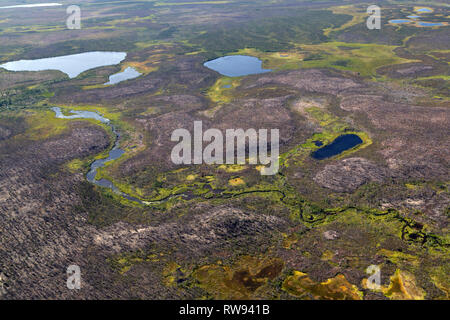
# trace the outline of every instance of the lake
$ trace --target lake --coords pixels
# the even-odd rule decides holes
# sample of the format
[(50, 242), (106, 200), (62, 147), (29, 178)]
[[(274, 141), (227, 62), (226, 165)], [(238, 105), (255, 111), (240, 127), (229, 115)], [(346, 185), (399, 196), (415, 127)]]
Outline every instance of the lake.
[(83, 72), (91, 69), (99, 67), (119, 64), (121, 62), (125, 59), (127, 54), (124, 52), (106, 52), (97, 51), (93, 52), (88, 52), (77, 54), (47, 58), (30, 60), (23, 60), (8, 62), (0, 65), (0, 67), (10, 71), (31, 71), (58, 70), (67, 74), (70, 78), (74, 78)]
[(97, 120), (103, 123), (108, 123), (111, 121), (110, 120), (106, 118), (95, 112), (78, 110), (72, 110), (70, 111), (70, 115), (64, 115), (59, 107), (54, 107), (51, 109), (55, 112), (55, 116), (56, 118), (65, 119), (75, 119), (79, 118), (84, 119), (92, 119)]
[(331, 143), (317, 150), (312, 153), (312, 157), (318, 160), (329, 158), (339, 154), (346, 150), (350, 149), (362, 143), (362, 139), (357, 135), (353, 134), (346, 134), (338, 137)]
[(428, 8), (419, 8), (415, 11), (418, 12), (422, 12), (429, 13), (433, 11), (434, 10), (432, 10)]
[(423, 22), (419, 22), (418, 24), (422, 26), (429, 27), (438, 26), (442, 26), (445, 24), (441, 23), (437, 23)]
[(123, 81), (136, 78), (140, 76), (142, 74), (138, 72), (138, 71), (131, 67), (127, 67), (124, 71), (114, 74), (109, 77), (109, 81), (103, 85), (111, 85), (119, 83)]
[(218, 58), (204, 63), (204, 66), (215, 71), (216, 71), (222, 75), (230, 77), (236, 77), (264, 73), (272, 71), (272, 70), (262, 68), (262, 61), (256, 57), (240, 55), (232, 55)]
[(58, 3), (38, 3), (36, 4), (32, 4), (18, 5), (6, 6), (0, 7), (0, 9), (5, 9), (22, 8), (26, 8), (43, 7), (62, 6), (62, 4)]
[(401, 19), (398, 19), (394, 20), (390, 20), (389, 23), (396, 24), (408, 23), (412, 21), (409, 20)]

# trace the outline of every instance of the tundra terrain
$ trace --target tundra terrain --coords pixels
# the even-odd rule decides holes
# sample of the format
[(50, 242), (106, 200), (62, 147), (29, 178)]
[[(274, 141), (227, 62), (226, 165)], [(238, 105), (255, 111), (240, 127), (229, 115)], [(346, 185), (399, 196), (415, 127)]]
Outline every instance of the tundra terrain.
[[(10, 71), (0, 67), (0, 299), (431, 299), (449, 299), (450, 289), (450, 185), (450, 66), (449, 4), (441, 1), (378, 1), (382, 11), (381, 30), (369, 30), (366, 25), (368, 3), (364, 1), (251, 0), (203, 1), (160, 0), (115, 2), (92, 0), (74, 2), (62, 0), (62, 6), (0, 10), (0, 64), (25, 59), (37, 59), (94, 51), (122, 51), (128, 54), (120, 64), (89, 69), (73, 79), (58, 70)], [(173, 131), (182, 127), (192, 132), (195, 121), (202, 121), (204, 128), (231, 129), (280, 129), (279, 171), (275, 175), (261, 176), (259, 165), (175, 165), (171, 159)], [(202, 65), (207, 61), (228, 55), (247, 55), (259, 58), (270, 72), (229, 78)], [(346, 133), (360, 137), (362, 143), (333, 157), (317, 160), (311, 154)], [(98, 169), (96, 177), (111, 180), (120, 192), (88, 182), (86, 176), (93, 161), (106, 158), (117, 141), (125, 155)], [(93, 119), (57, 119), (51, 108), (60, 107), (66, 115), (72, 110), (93, 111), (111, 120), (112, 126)], [(67, 5), (81, 5), (81, 30), (71, 30), (66, 27)], [(133, 67), (143, 75), (114, 85), (105, 85), (110, 76), (129, 67)], [(416, 14), (418, 8), (429, 8), (429, 13), (420, 13), (422, 21), (443, 25), (427, 27), (415, 23), (395, 24), (388, 21)], [(81, 270), (81, 289), (69, 290), (66, 285), (68, 265), (78, 265)], [(381, 285), (376, 288), (369, 286), (367, 268), (372, 265), (380, 267)], [(7, 0), (1, 6), (18, 4)]]

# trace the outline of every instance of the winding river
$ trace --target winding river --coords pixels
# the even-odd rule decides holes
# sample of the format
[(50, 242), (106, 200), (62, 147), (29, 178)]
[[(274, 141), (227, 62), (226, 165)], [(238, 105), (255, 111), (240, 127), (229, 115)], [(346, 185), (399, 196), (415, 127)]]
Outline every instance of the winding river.
[(64, 115), (59, 107), (53, 107), (52, 109), (55, 113), (55, 118), (68, 119), (75, 119), (79, 118), (84, 119), (93, 119), (109, 125), (116, 138), (113, 147), (106, 158), (96, 160), (91, 163), (89, 172), (87, 173), (86, 177), (88, 181), (96, 185), (110, 189), (117, 194), (131, 201), (140, 203), (141, 204), (148, 204), (160, 202), (160, 201), (145, 202), (137, 198), (131, 196), (121, 191), (110, 181), (104, 178), (97, 180), (96, 177), (98, 168), (104, 167), (107, 162), (119, 159), (125, 152), (123, 149), (120, 149), (119, 144), (120, 135), (115, 128), (110, 122), (111, 121), (95, 112), (89, 111), (71, 110), (69, 115)]
[[(164, 202), (175, 197), (182, 197), (189, 200), (200, 196), (192, 196), (186, 193), (176, 194), (170, 195), (160, 200), (148, 201), (143, 201), (127, 194), (121, 191), (110, 181), (106, 179), (96, 180), (97, 169), (105, 166), (108, 161), (112, 161), (120, 158), (126, 152), (119, 148), (119, 143), (120, 135), (115, 129), (108, 119), (95, 112), (87, 111), (72, 110), (69, 115), (64, 115), (59, 107), (53, 107), (52, 109), (55, 113), (55, 118), (68, 119), (74, 119), (78, 118), (89, 119), (94, 119), (109, 125), (116, 137), (113, 148), (111, 149), (107, 158), (95, 160), (91, 165), (86, 177), (89, 182), (99, 186), (108, 188), (117, 194), (131, 201), (146, 205), (156, 204)], [(422, 245), (430, 241), (442, 245), (439, 238), (432, 234), (427, 233), (422, 230), (417, 230), (416, 225), (403, 218), (395, 209), (389, 209), (385, 212), (373, 214), (380, 215), (394, 214), (394, 218), (398, 219), (403, 225), (401, 230), (402, 238), (407, 241), (421, 242)], [(237, 193), (228, 193), (223, 190), (212, 190), (216, 197), (225, 198), (237, 197), (249, 194), (266, 193), (276, 193), (280, 195), (280, 201), (285, 204), (289, 204), (285, 200), (286, 196), (285, 192), (277, 189), (267, 190), (250, 190)], [(366, 212), (358, 207), (348, 207), (342, 208), (338, 211), (332, 210), (330, 211), (324, 210), (318, 218), (313, 215), (304, 215), (303, 209), (300, 213), (300, 217), (303, 221), (313, 223), (323, 219), (323, 215), (335, 214), (346, 211), (350, 208), (355, 209), (362, 213)], [(335, 151), (336, 144), (350, 146), (347, 144), (359, 144), (358, 136), (351, 134), (338, 137), (332, 144), (325, 146), (329, 148), (334, 145), (332, 149)], [(351, 141), (342, 141), (350, 138)]]
[[(200, 197), (187, 192), (169, 195), (161, 199), (148, 201), (144, 201), (121, 191), (109, 180), (103, 178), (101, 179), (96, 179), (97, 171), (100, 168), (110, 161), (116, 160), (125, 154), (125, 150), (119, 148), (120, 133), (116, 131), (115, 127), (111, 124), (110, 120), (95, 112), (89, 111), (71, 110), (69, 115), (65, 115), (58, 106), (51, 109), (55, 112), (55, 118), (66, 119), (93, 119), (109, 125), (116, 138), (113, 147), (106, 158), (96, 160), (91, 163), (90, 168), (86, 176), (86, 178), (89, 182), (101, 187), (107, 188), (111, 190), (115, 193), (131, 201), (146, 205), (158, 204), (163, 203), (175, 197), (181, 197), (187, 200), (189, 200)], [(234, 194), (228, 194), (222, 189), (218, 189), (214, 190), (210, 185), (205, 186), (214, 193), (216, 197), (226, 198), (235, 197), (247, 194), (260, 193), (277, 193), (281, 194), (281, 199), (284, 199), (286, 195), (281, 190), (252, 190)]]

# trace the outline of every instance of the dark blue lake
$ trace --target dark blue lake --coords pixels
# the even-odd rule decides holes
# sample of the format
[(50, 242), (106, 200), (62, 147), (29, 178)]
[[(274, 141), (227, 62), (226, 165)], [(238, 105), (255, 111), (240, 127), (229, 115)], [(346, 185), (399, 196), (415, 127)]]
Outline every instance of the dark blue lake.
[(362, 143), (362, 139), (357, 135), (353, 134), (345, 134), (347, 135), (342, 135), (337, 138), (331, 143), (319, 149), (312, 153), (312, 157), (318, 160), (320, 160), (335, 156), (346, 150), (350, 149)]
[(204, 63), (204, 66), (215, 71), (216, 71), (225, 76), (232, 77), (236, 77), (264, 73), (273, 71), (269, 69), (263, 69), (261, 60), (255, 57), (240, 55), (233, 55), (231, 56), (226, 56), (209, 61)]
[(313, 141), (316, 146), (321, 147), (323, 144), (321, 141)]

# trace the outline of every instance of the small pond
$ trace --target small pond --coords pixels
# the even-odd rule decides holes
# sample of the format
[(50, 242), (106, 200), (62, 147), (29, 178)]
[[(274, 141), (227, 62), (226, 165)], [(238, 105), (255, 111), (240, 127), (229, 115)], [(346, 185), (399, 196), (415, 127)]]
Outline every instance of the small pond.
[(236, 77), (264, 73), (272, 71), (271, 69), (262, 69), (262, 61), (256, 57), (240, 55), (232, 55), (218, 58), (204, 63), (204, 66), (208, 68), (218, 72), (222, 75), (230, 77)]
[(133, 79), (138, 77), (142, 74), (141, 73), (131, 67), (127, 67), (124, 71), (114, 74), (109, 77), (109, 81), (103, 85), (111, 85), (119, 83), (123, 81)]
[(321, 141), (313, 141), (313, 142), (316, 146), (321, 147), (323, 144), (323, 142)]
[(346, 134), (338, 137), (331, 143), (317, 150), (312, 153), (312, 157), (318, 160), (329, 158), (339, 154), (360, 144), (364, 141), (356, 134)]

